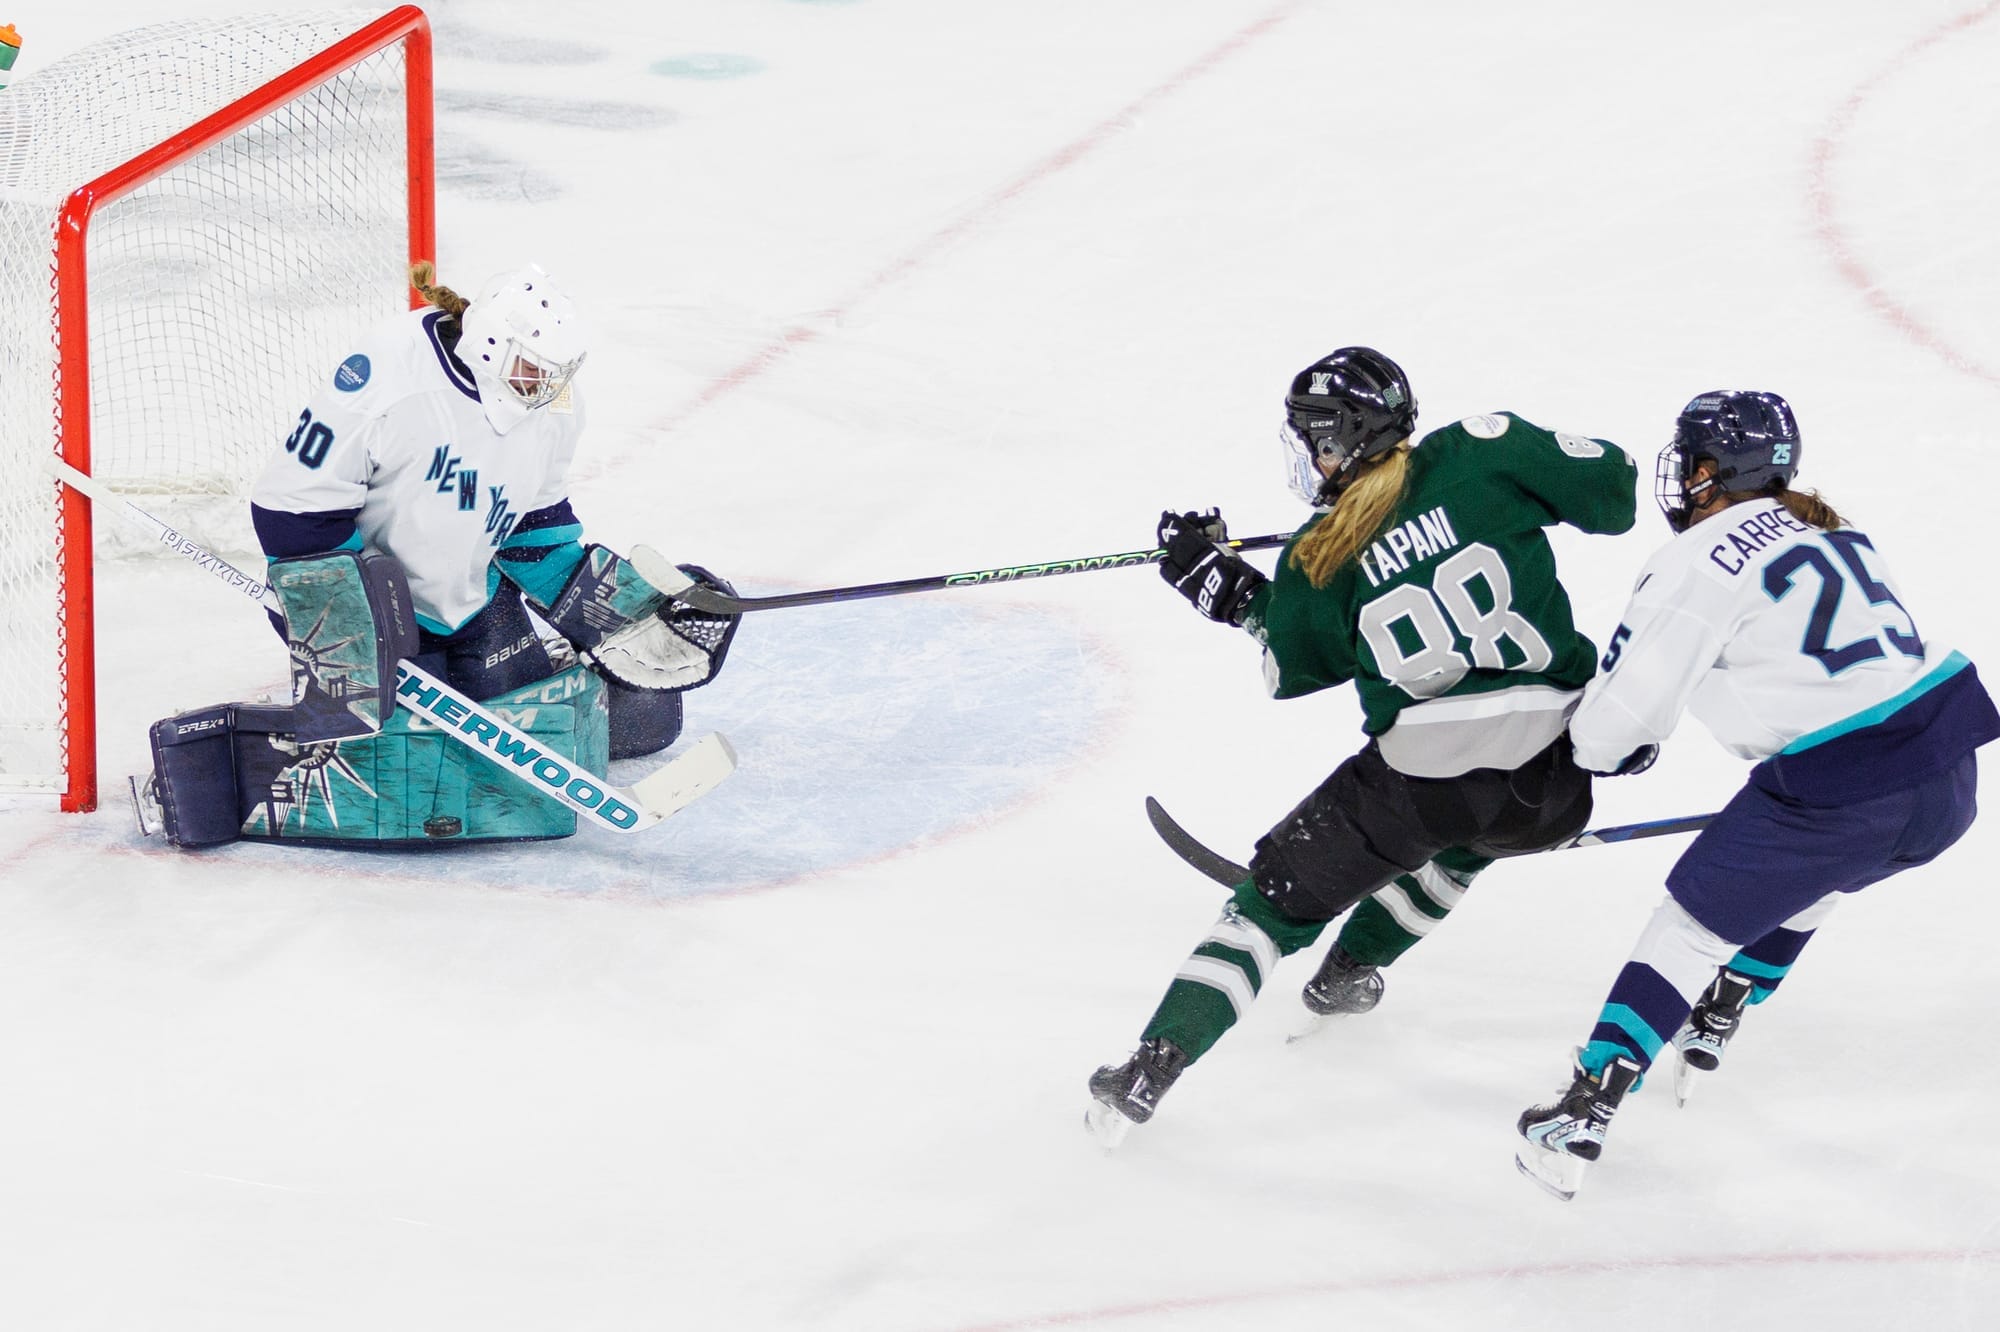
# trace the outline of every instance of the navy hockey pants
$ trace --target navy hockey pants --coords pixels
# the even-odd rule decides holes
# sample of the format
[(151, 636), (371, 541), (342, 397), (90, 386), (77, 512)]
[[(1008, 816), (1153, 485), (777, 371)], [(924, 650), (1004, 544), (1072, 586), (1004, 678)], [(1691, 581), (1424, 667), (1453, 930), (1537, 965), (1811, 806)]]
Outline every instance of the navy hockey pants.
[(1912, 786), (1870, 799), (1836, 806), (1809, 805), (1778, 796), (1752, 783), (1743, 788), (1696, 839), (1667, 876), (1669, 893), (1696, 921), (1728, 942), (1752, 942), (1831, 892), (1855, 892), (1903, 870), (1929, 862), (1958, 841), (1976, 817), (1976, 757), (1969, 752), (1944, 772)]

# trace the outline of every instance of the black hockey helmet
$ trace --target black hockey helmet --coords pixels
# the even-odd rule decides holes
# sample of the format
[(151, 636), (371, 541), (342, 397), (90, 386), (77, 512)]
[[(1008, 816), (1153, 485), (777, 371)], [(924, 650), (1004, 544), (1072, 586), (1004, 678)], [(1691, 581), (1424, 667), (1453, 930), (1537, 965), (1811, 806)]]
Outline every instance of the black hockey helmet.
[[(1798, 471), (1803, 447), (1792, 409), (1779, 395), (1759, 391), (1719, 390), (1697, 395), (1679, 414), (1673, 439), (1660, 455), (1656, 473), (1656, 497), (1671, 527), (1678, 532), (1689, 525), (1691, 506), (1713, 493), (1736, 495), (1774, 493), (1788, 488)], [(1695, 484), (1694, 473), (1703, 460), (1713, 465), (1713, 478)]]
[(1285, 399), (1288, 424), (1312, 458), (1335, 464), (1334, 479), (1336, 483), (1358, 463), (1386, 452), (1412, 434), (1418, 410), (1407, 377), (1398, 365), (1375, 349), (1360, 346), (1340, 348), (1295, 375)]

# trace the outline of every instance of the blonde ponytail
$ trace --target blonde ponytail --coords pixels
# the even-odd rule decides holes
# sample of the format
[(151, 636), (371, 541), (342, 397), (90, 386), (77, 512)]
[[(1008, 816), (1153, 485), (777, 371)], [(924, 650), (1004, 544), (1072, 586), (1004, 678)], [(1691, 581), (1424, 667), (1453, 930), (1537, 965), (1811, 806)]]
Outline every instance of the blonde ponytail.
[(461, 316), (469, 305), (468, 301), (451, 289), (437, 284), (435, 265), (431, 260), (418, 260), (409, 266), (410, 285), (422, 296), (426, 303), (443, 311), (454, 318)]
[(1410, 447), (1406, 440), (1387, 453), (1359, 465), (1357, 476), (1342, 491), (1333, 508), (1292, 548), (1291, 563), (1305, 573), (1311, 586), (1322, 589), (1375, 537), (1402, 499), (1406, 486)]

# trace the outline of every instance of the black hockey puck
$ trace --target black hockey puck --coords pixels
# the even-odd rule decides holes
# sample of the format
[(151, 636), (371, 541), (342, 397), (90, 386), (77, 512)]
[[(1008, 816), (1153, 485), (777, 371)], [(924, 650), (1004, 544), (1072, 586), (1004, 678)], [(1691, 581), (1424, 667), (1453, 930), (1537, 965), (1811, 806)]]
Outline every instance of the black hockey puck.
[(463, 830), (463, 822), (455, 816), (438, 815), (427, 818), (423, 825), (423, 831), (428, 837), (439, 838), (458, 836)]

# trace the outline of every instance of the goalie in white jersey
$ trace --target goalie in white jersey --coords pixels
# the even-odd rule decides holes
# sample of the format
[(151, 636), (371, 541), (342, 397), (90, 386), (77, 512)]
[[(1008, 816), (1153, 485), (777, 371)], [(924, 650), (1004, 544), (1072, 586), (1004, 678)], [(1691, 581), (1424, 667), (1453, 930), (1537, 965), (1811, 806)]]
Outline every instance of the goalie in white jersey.
[(1673, 442), (1661, 453), (1657, 493), (1676, 538), (1644, 565), (1622, 622), (1569, 727), (1580, 766), (1609, 776), (1642, 772), (1687, 708), (1736, 756), (1758, 761), (1747, 782), (1669, 872), (1669, 900), (1658, 909), (1614, 983), (1563, 1095), (1520, 1116), (1520, 1168), (1561, 1198), (1572, 1196), (1620, 1101), (1669, 1044), (1678, 1056), (1676, 1091), (1684, 1103), (1698, 1073), (1714, 1070), (1746, 1007), (1770, 995), (1839, 897), (1933, 859), (1960, 838), (1975, 817), (1976, 748), (2000, 735), (2000, 719), (1970, 660), (1922, 634), (1875, 547), (1816, 494), (1791, 490), (1802, 452), (1792, 409), (1773, 393), (1724, 391), (1700, 395), (1681, 412)]
[[(584, 423), (583, 394), (573, 380), (588, 351), (585, 330), (571, 300), (538, 266), (496, 275), (470, 303), (435, 281), (431, 264), (412, 267), (412, 282), (429, 305), (379, 325), (341, 362), (259, 476), (251, 512), (264, 553), (274, 560), (350, 550), (391, 559), (406, 577), (418, 636), (416, 661), (476, 699), (486, 700), (552, 674), (556, 667), (523, 606), (524, 599), (597, 668), (611, 692), (611, 757), (647, 754), (670, 744), (681, 728), (679, 691), (706, 682), (720, 664), (735, 623), (672, 604), (612, 551), (582, 544), (583, 530), (569, 504), (567, 475)], [(293, 625), (288, 634), (308, 697), (319, 698), (311, 625)], [(690, 568), (693, 577), (720, 586), (714, 576)]]
[[(604, 758), (634, 758), (669, 746), (682, 730), (681, 691), (707, 682), (722, 665), (738, 619), (679, 604), (607, 547), (584, 544), (566, 482), (585, 416), (575, 377), (586, 356), (586, 333), (569, 297), (536, 266), (493, 277), (470, 302), (437, 283), (430, 263), (418, 263), (410, 280), (429, 305), (386, 321), (362, 337), (306, 406), (254, 486), (251, 510), (294, 668), (290, 705), (222, 704), (154, 726), (155, 771), (140, 802), (142, 830), (155, 811), (171, 842), (207, 846), (241, 836), (323, 843), (418, 844), (563, 836), (575, 830), (574, 815), (534, 799), (508, 774), (472, 772), (432, 751), (396, 709), (397, 663), (406, 658), (474, 699), (512, 712), (527, 737), (509, 756), (519, 767), (547, 757), (598, 771)], [(680, 576), (728, 591), (727, 584), (695, 566), (681, 566)], [(555, 633), (545, 638), (529, 615), (530, 606)]]

